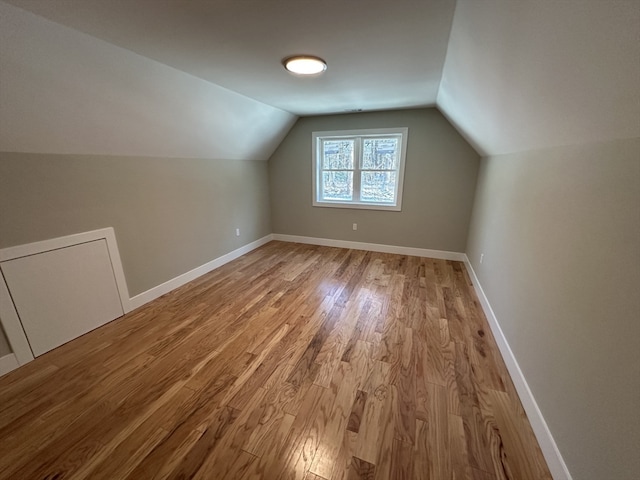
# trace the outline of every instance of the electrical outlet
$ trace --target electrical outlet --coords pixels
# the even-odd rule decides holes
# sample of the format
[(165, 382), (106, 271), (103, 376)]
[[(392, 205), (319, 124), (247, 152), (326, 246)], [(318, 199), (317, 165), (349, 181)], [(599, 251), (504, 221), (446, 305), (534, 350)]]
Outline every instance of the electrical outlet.
[(237, 237), (238, 236), (239, 238), (240, 234), (240, 229), (238, 228), (237, 227), (235, 232)]
[(357, 230), (358, 226), (357, 223), (353, 223), (353, 229), (354, 231)]
[(480, 256), (480, 264), (484, 263), (483, 262), (484, 254), (483, 252)]

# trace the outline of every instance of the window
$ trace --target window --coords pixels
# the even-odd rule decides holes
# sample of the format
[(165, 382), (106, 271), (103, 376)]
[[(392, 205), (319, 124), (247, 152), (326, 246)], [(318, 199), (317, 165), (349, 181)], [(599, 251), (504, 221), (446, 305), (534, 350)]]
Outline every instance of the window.
[(313, 154), (313, 205), (326, 207), (357, 208), (400, 211), (401, 207), (405, 157), (408, 128), (403, 128), (385, 129), (323, 132), (312, 132)]

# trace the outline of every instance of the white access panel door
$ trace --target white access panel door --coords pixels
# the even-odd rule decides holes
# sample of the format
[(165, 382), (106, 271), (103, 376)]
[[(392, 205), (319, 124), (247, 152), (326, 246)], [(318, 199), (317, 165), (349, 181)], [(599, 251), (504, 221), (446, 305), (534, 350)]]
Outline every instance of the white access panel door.
[(122, 315), (123, 311), (105, 238), (6, 261), (0, 264), (6, 283), (34, 356), (38, 356), (112, 320)]

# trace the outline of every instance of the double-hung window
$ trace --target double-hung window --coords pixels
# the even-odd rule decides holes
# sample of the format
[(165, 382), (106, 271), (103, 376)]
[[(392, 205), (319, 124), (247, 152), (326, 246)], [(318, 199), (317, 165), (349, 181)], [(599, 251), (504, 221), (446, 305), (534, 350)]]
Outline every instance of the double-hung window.
[(401, 211), (402, 189), (408, 128), (393, 128), (387, 129), (317, 132), (312, 133), (313, 151), (313, 206), (391, 210)]

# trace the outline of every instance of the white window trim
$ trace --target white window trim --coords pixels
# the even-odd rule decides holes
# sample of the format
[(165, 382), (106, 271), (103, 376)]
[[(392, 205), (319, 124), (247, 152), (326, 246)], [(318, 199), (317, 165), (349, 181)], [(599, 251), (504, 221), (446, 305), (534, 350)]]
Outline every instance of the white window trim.
[[(319, 207), (360, 209), (376, 210), (401, 211), (402, 204), (406, 151), (408, 135), (408, 127), (399, 127), (397, 128), (367, 129), (312, 132), (312, 206)], [(379, 136), (382, 135), (401, 135), (402, 139), (400, 147), (399, 165), (398, 172), (398, 180), (395, 205), (388, 205), (365, 202), (334, 201), (318, 200), (318, 194), (320, 187), (321, 176), (318, 175), (320, 168), (320, 138), (331, 137), (356, 137)], [(357, 163), (358, 159), (356, 155), (354, 159)]]

